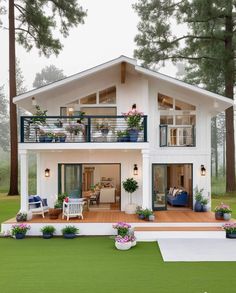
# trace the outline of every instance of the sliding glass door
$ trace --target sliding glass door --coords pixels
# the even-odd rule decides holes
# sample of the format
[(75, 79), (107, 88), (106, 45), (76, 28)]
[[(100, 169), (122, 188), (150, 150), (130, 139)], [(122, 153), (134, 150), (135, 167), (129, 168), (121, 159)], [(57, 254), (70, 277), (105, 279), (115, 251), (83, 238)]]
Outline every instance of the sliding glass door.
[(76, 198), (81, 197), (82, 189), (82, 168), (81, 164), (59, 164), (59, 170), (58, 168), (59, 178), (59, 193), (65, 193), (69, 195), (71, 197)]
[(152, 199), (153, 205), (153, 210), (166, 210), (167, 208), (167, 202), (166, 198), (167, 188), (167, 165), (165, 165), (153, 164), (152, 170), (152, 174), (153, 178), (152, 177), (153, 183)]

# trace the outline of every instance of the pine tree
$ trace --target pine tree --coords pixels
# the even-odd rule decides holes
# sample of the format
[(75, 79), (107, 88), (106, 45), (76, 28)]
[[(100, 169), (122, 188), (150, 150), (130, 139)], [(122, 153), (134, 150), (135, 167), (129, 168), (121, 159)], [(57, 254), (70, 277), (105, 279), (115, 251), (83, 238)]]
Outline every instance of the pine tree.
[(46, 67), (42, 69), (40, 73), (36, 73), (36, 75), (33, 83), (33, 87), (36, 88), (43, 86), (48, 84), (62, 79), (66, 77), (63, 73), (63, 71), (62, 69), (58, 69), (55, 65), (49, 65), (51, 66), (46, 66)]
[[(159, 0), (140, 0), (133, 6), (140, 18), (138, 26), (139, 33), (136, 37), (135, 40), (138, 47), (135, 51), (135, 56), (143, 61), (144, 66), (152, 66), (157, 64), (166, 60), (179, 61), (188, 61), (192, 70), (189, 71), (189, 78), (197, 84), (203, 83), (210, 90), (216, 90), (233, 100), (233, 93), (235, 78), (235, 65), (234, 61), (236, 50), (236, 43), (234, 35), (236, 27), (236, 16), (233, 9), (236, 4), (236, 0), (211, 0), (207, 1), (203, 0), (184, 0), (180, 1), (172, 0), (165, 1)], [(226, 191), (236, 191), (235, 172), (235, 156), (234, 133), (234, 117), (233, 106), (225, 111), (226, 123)], [(189, 30), (180, 35), (173, 34), (173, 25), (186, 24)]]
[(15, 45), (16, 41), (28, 51), (30, 51), (34, 46), (38, 49), (40, 54), (47, 56), (54, 54), (58, 55), (62, 49), (62, 45), (59, 39), (52, 34), (58, 27), (63, 37), (68, 37), (70, 28), (75, 27), (79, 24), (83, 23), (86, 12), (78, 4), (76, 0), (33, 0), (8, 0), (8, 7), (9, 31), (9, 79), (10, 121), (10, 137), (11, 159), (11, 166), (9, 195), (19, 194), (18, 189), (18, 156), (17, 133), (17, 111), (16, 106), (13, 102), (13, 97), (17, 95), (16, 88), (16, 64)]

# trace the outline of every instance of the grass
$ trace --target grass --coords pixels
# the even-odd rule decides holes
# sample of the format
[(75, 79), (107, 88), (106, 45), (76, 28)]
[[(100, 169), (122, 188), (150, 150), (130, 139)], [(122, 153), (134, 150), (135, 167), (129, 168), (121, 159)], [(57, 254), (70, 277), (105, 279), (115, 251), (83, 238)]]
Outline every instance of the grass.
[[(21, 293), (35, 292), (56, 293), (68, 292), (72, 293), (79, 292), (88, 293), (92, 292), (103, 293), (110, 292), (119, 293), (125, 291), (133, 292), (166, 293), (175, 292), (208, 293), (235, 292), (236, 280), (235, 276), (236, 262), (168, 263), (163, 263), (158, 246), (155, 242), (147, 243), (140, 243), (129, 251), (117, 251), (114, 246), (114, 240), (110, 237), (81, 237), (71, 240), (56, 238), (49, 240), (29, 237), (23, 240), (18, 240), (7, 238), (0, 238), (0, 257), (1, 261), (0, 270), (0, 284), (1, 292), (8, 293), (16, 292)], [(19, 197), (10, 197), (0, 194), (0, 222), (14, 216), (19, 208)], [(226, 197), (223, 202), (229, 201), (236, 207), (236, 200), (232, 197)], [(213, 205), (222, 201), (222, 197), (213, 198)]]
[[(173, 292), (177, 293), (188, 292), (195, 293), (206, 292), (211, 293), (224, 292), (231, 293), (235, 292), (236, 281), (235, 277), (236, 263), (219, 262), (215, 263), (163, 263), (157, 243), (138, 243), (137, 247), (127, 251), (117, 251), (114, 247), (114, 240), (108, 237), (82, 237), (72, 240), (56, 239), (46, 240), (34, 238), (28, 238), (24, 240), (0, 239), (0, 256), (1, 260), (0, 273), (0, 288), (4, 288), (3, 293), (19, 292), (17, 293), (39, 292), (58, 293), (67, 291), (71, 293), (78, 292), (99, 292), (103, 293), (110, 292), (119, 293), (124, 291), (129, 292), (151, 292), (168, 293)], [(224, 275), (224, 282), (222, 282), (222, 271)]]

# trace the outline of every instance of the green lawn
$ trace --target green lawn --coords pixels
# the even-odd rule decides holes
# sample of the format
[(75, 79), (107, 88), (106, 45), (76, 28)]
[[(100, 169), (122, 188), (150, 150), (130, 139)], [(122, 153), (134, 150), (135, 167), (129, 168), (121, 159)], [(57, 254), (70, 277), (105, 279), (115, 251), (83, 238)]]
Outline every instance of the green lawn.
[[(2, 293), (10, 293), (15, 292), (20, 293), (43, 292), (47, 293), (74, 292), (92, 293), (123, 292), (178, 293), (210, 293), (235, 292), (236, 282), (235, 274), (236, 268), (236, 262), (228, 263), (224, 262), (204, 263), (163, 263), (157, 243), (140, 243), (129, 251), (117, 251), (114, 246), (114, 240), (110, 237), (81, 237), (71, 240), (56, 238), (48, 240), (30, 237), (23, 240), (17, 240), (9, 238), (0, 238), (0, 287)], [(0, 222), (15, 215), (19, 205), (19, 197), (7, 197), (0, 194)], [(234, 198), (229, 198), (232, 203), (236, 205)], [(222, 199), (214, 199), (214, 202)]]

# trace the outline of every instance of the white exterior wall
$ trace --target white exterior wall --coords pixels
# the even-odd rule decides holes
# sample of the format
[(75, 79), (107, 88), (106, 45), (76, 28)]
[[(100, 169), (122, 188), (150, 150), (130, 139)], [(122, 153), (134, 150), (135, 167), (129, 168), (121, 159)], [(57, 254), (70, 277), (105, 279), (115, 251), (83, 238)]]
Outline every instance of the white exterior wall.
[[(49, 146), (45, 144), (45, 152), (41, 151), (44, 147), (42, 143), (42, 148), (38, 153), (38, 157), (37, 161), (38, 167), (37, 192), (44, 196), (48, 197), (51, 207), (58, 192), (58, 172), (57, 168), (59, 163), (121, 163), (121, 182), (128, 177), (133, 177), (133, 165), (138, 163), (139, 174), (137, 179), (140, 187), (134, 196), (134, 202), (140, 205), (144, 203), (146, 207), (151, 207), (151, 196), (152, 188), (151, 167), (153, 163), (160, 163), (164, 164), (171, 163), (186, 163), (193, 164), (193, 188), (197, 186), (204, 189), (204, 195), (207, 196), (211, 193), (211, 176), (210, 172), (211, 168), (211, 109), (206, 98), (206, 104), (199, 100), (196, 93), (188, 95), (184, 89), (180, 87), (167, 85), (164, 81), (159, 81), (137, 74), (126, 73), (126, 82), (121, 85), (120, 78), (120, 68), (115, 68), (106, 70), (86, 78), (79, 80), (73, 88), (68, 87), (66, 94), (60, 94), (60, 89), (55, 90), (54, 96), (50, 95), (44, 104), (41, 105), (43, 109), (48, 109), (48, 115), (59, 115), (60, 107), (72, 101), (111, 86), (116, 86), (117, 92), (117, 116), (130, 110), (133, 103), (136, 103), (138, 109), (148, 116), (148, 123), (149, 159), (145, 158), (145, 168), (148, 172), (142, 177), (142, 170), (143, 156), (141, 150), (96, 150), (94, 145), (91, 142), (89, 151), (83, 150), (79, 150), (80, 146), (78, 143), (78, 150), (69, 150), (72, 144), (63, 144), (63, 150), (48, 152)], [(159, 147), (159, 115), (157, 101), (157, 96), (158, 92), (187, 102), (196, 105), (196, 147)], [(121, 209), (124, 210), (125, 206), (128, 202), (128, 199), (121, 187)], [(203, 163), (206, 169), (206, 177), (200, 176), (200, 167)], [(50, 178), (44, 178), (44, 171), (47, 167), (51, 170), (51, 174)], [(115, 143), (111, 143), (109, 148), (114, 149)], [(25, 148), (31, 149), (30, 143), (28, 146), (24, 145)], [(142, 182), (145, 177), (145, 189)], [(60, 148), (59, 144), (51, 146)]]
[[(51, 152), (42, 152), (40, 156), (40, 170), (38, 175), (40, 178), (40, 184), (39, 189), (41, 192), (42, 197), (48, 198), (49, 206), (53, 206), (58, 194), (58, 163), (76, 163), (80, 164), (95, 163), (121, 163), (121, 182), (128, 178), (133, 177), (137, 180), (139, 185), (139, 189), (133, 194), (133, 202), (139, 205), (142, 205), (142, 171), (142, 156), (140, 150), (127, 150), (113, 151), (105, 150), (107, 151), (99, 150), (80, 150), (76, 151), (75, 150), (71, 151)], [(121, 187), (121, 210), (124, 210), (126, 205), (128, 202), (128, 194)], [(133, 176), (133, 170), (134, 164), (138, 164), (139, 172), (138, 176)], [(46, 168), (50, 168), (50, 177), (46, 178), (44, 175), (44, 171)], [(112, 177), (112, 174), (109, 175)]]

